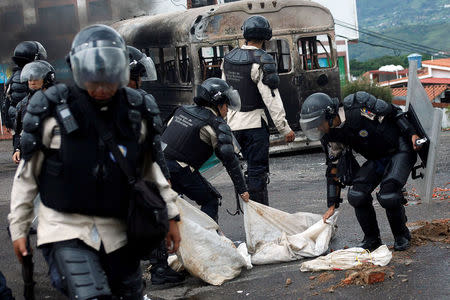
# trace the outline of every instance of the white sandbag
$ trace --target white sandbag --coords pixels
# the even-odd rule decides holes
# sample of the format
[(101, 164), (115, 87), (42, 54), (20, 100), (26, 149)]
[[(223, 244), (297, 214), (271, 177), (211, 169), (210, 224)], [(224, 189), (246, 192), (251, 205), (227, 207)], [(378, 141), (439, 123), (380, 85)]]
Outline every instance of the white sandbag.
[(321, 215), (301, 212), (290, 214), (252, 201), (243, 204), (244, 210), (244, 222), (248, 249), (251, 255), (251, 260), (252, 264), (266, 264), (284, 262), (300, 259), (304, 257), (311, 257), (318, 256), (327, 251), (331, 239), (334, 233), (338, 213), (337, 212), (324, 224)]
[(302, 272), (311, 271), (336, 270), (341, 270), (350, 269), (364, 263), (371, 263), (380, 266), (386, 266), (390, 261), (392, 257), (392, 254), (389, 250), (386, 245), (382, 245), (374, 251), (370, 252), (362, 248), (357, 247), (340, 250), (335, 251), (325, 256), (319, 257), (313, 260), (302, 263), (300, 269)]
[(212, 285), (220, 285), (224, 282), (232, 279), (239, 275), (242, 267), (247, 267), (246, 259), (239, 253), (233, 242), (224, 236), (217, 233), (219, 226), (214, 220), (186, 201), (179, 197), (176, 203), (180, 212), (181, 221), (178, 223), (181, 237), (181, 242), (177, 254), (185, 269), (191, 274)]

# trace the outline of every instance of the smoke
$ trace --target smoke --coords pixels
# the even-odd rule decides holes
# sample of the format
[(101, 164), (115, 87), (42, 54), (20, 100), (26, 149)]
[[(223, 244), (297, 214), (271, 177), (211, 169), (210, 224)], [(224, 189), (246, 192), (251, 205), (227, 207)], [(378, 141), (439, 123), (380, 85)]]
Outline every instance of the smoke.
[[(43, 1), (37, 0), (1, 0), (0, 7), (0, 34), (2, 39), (0, 45), (0, 63), (12, 64), (10, 59), (17, 44), (25, 40), (36, 40), (42, 43), (47, 51), (49, 61), (61, 59), (70, 51), (71, 42), (76, 33), (82, 28), (90, 24), (96, 23), (111, 24), (117, 21), (144, 15), (149, 15), (156, 8), (165, 6), (170, 1), (140, 0), (96, 0), (88, 2), (84, 0), (74, 2), (78, 5), (62, 5), (50, 7), (39, 7)], [(23, 24), (18, 25), (10, 23), (4, 23), (22, 18), (23, 15)], [(16, 18), (11, 14), (17, 13)]]

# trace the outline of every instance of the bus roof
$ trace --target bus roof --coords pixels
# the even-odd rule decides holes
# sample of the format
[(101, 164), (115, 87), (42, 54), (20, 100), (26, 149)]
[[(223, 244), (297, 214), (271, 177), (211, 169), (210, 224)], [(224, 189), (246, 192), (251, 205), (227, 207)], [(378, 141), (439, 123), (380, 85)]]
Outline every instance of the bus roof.
[(295, 0), (285, 0), (281, 1), (269, 0), (261, 0), (259, 1), (239, 1), (225, 4), (202, 7), (179, 12), (139, 17), (118, 22), (112, 25), (124, 38), (128, 44), (141, 48), (152, 46), (186, 45), (188, 43), (213, 43), (218, 41), (235, 40), (243, 37), (241, 27), (246, 18), (252, 15), (263, 15), (268, 19), (273, 29), (273, 35), (334, 30), (334, 20), (329, 10), (317, 3), (311, 1)]

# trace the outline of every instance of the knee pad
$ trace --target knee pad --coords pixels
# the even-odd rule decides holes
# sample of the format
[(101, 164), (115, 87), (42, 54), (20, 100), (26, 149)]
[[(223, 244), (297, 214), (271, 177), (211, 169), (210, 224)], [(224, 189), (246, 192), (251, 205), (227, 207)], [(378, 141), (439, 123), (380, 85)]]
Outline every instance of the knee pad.
[(382, 207), (388, 210), (395, 209), (396, 209), (402, 206), (403, 197), (400, 193), (399, 191), (395, 192), (388, 192), (390, 193), (380, 191), (377, 195), (377, 199)]
[(63, 284), (69, 295), (70, 299), (76, 299), (80, 300), (107, 297), (111, 297), (112, 295), (106, 276), (100, 264), (99, 259), (95, 253), (86, 249), (61, 246), (54, 250), (54, 256)]
[(351, 205), (356, 208), (365, 206), (368, 202), (372, 201), (372, 196), (368, 193), (361, 191), (353, 189), (355, 188), (350, 188), (348, 192), (348, 200)]

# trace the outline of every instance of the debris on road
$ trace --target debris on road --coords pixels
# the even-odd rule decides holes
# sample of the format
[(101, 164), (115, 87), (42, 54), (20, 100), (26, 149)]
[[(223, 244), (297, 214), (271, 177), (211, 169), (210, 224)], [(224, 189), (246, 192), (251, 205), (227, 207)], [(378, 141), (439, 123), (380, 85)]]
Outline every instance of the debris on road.
[(429, 242), (440, 242), (450, 244), (450, 219), (438, 219), (431, 222), (421, 221), (413, 223), (408, 223), (407, 226), (420, 226), (420, 227), (412, 231), (412, 244), (416, 246), (426, 245)]
[(291, 284), (292, 284), (292, 279), (291, 278), (287, 278), (285, 284), (286, 288), (287, 287)]

